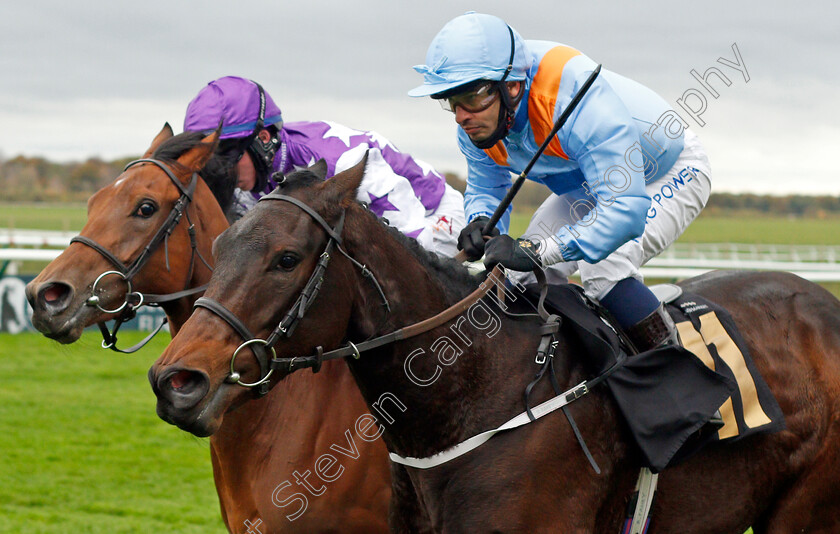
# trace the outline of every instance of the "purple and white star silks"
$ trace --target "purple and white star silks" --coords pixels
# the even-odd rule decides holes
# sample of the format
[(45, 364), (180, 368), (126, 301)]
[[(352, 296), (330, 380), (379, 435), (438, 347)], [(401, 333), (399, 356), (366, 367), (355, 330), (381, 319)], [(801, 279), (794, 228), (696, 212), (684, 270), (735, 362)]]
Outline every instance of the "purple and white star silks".
[(380, 217), (384, 214), (385, 211), (398, 211), (398, 208), (388, 200), (388, 194), (377, 196), (370, 192), (367, 193), (370, 198), (370, 202), (368, 203), (370, 211)]

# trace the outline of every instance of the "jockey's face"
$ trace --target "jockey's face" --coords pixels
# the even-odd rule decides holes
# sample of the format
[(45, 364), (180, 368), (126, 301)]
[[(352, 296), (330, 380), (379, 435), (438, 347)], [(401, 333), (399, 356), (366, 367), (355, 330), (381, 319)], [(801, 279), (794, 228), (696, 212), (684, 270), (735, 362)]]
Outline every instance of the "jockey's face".
[(253, 162), (249, 153), (246, 150), (237, 164), (237, 187), (241, 190), (246, 192), (252, 190), (256, 184), (256, 171)]
[[(237, 186), (241, 191), (251, 191), (256, 185), (257, 181), (255, 165), (248, 149), (242, 148), (242, 152), (239, 153), (237, 163), (237, 171), (238, 175)], [(267, 143), (271, 138), (271, 134), (268, 130), (264, 129), (259, 132), (258, 137), (263, 143)]]
[[(497, 129), (500, 114), (501, 98), (495, 98), (489, 106), (478, 111), (468, 111), (465, 106), (457, 105), (457, 102), (453, 107), (456, 121), (470, 138), (474, 143), (479, 143), (489, 138)], [(519, 93), (521, 85), (519, 82), (507, 82), (508, 88), (511, 98), (515, 100)], [(498, 90), (494, 91), (498, 94)]]
[(460, 106), (455, 106), (455, 115), (456, 121), (470, 138), (474, 142), (480, 142), (486, 140), (495, 132), (499, 118), (499, 108), (502, 104), (498, 99), (487, 108), (478, 112), (470, 112)]

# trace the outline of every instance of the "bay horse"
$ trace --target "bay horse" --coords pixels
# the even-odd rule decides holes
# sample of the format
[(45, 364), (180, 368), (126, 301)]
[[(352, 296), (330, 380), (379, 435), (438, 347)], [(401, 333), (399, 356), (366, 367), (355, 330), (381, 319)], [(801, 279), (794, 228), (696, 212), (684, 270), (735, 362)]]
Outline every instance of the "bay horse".
[[(390, 488), (386, 450), (381, 441), (365, 445), (360, 456), (322, 496), (308, 495), (306, 513), (292, 522), (286, 516), (302, 507), (302, 497), (289, 488), (276, 489), (286, 481), (294, 481), (293, 472), (310, 470), (317, 459), (334, 442), (347, 447), (343, 431), (354, 428), (355, 420), (367, 409), (346, 367), (338, 361), (321, 375), (301, 374), (269, 392), (265, 397), (245, 402), (230, 414), (210, 442), (213, 472), (223, 520), (230, 532), (245, 532), (250, 524), (265, 533), (385, 532)], [(116, 268), (111, 260), (85, 242), (74, 242), (27, 286), (27, 296), (33, 309), (33, 325), (46, 336), (67, 344), (77, 340), (85, 327), (112, 319), (118, 314), (101, 311), (117, 309), (125, 297), (126, 285), (119, 275), (106, 276), (96, 283), (99, 274)], [(121, 176), (92, 196), (88, 203), (88, 220), (80, 234), (103, 248), (127, 266), (140, 255), (182, 194), (160, 165), (143, 162), (130, 166)], [(171, 294), (205, 285), (210, 277), (210, 269), (191, 252), (189, 222), (193, 221), (197, 256), (211, 258), (212, 242), (229, 225), (216, 197), (225, 198), (224, 192), (212, 191), (200, 178), (180, 222), (176, 223), (166, 243), (156, 247), (131, 281), (135, 294)], [(170, 170), (186, 188), (195, 172), (202, 171), (211, 159), (217, 136), (186, 133), (175, 136), (167, 123), (140, 160), (154, 159)], [(162, 304), (174, 336), (189, 316), (197, 294), (190, 294)], [(94, 287), (100, 290), (100, 307), (86, 305)]]
[[(266, 379), (250, 347), (260, 347), (279, 363), (267, 379), (276, 389), (295, 374), (296, 362), (317, 365), (333, 349), (354, 356), (345, 358), (392, 455), (425, 459), (506, 421), (523, 411), (523, 391), (533, 378), (541, 320), (493, 316), (491, 303), (471, 321), (452, 320), (415, 337), (389, 336), (391, 342), (361, 353), (359, 349), (386, 334), (401, 332), (441, 312), (475, 289), (479, 282), (458, 263), (427, 254), (389, 228), (353, 199), (364, 172), (361, 164), (324, 182), (306, 171), (291, 174), (279, 188), (218, 238), (215, 249), (216, 266), (204, 299), (149, 372), (159, 416), (196, 435), (215, 434), (251, 393), (246, 386)], [(683, 282), (681, 286), (727, 308), (737, 322), (757, 366), (785, 414), (786, 428), (776, 433), (752, 435), (734, 443), (716, 443), (660, 474), (649, 533), (742, 533), (752, 525), (755, 533), (840, 532), (840, 301), (819, 286), (787, 273), (715, 272)], [(602, 473), (593, 474), (567, 421), (556, 414), (496, 436), (472, 451), (429, 470), (392, 463), (391, 532), (618, 533), (642, 460), (606, 388), (596, 388), (569, 407)], [(588, 377), (583, 355), (572, 340), (560, 338), (556, 355), (557, 379), (565, 391)], [(535, 403), (555, 395), (545, 380), (532, 390)], [(298, 317), (290, 336), (275, 325), (289, 326), (288, 317)]]

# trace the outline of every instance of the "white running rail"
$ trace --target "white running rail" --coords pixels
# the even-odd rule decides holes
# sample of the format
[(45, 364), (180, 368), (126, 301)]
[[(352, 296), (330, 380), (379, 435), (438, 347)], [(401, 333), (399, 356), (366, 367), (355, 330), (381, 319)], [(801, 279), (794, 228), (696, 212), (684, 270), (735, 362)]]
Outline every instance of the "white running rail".
[[(733, 243), (676, 243), (661, 254), (647, 263), (642, 269), (642, 273), (646, 278), (675, 280), (696, 276), (712, 270), (727, 269), (788, 271), (815, 282), (840, 282), (840, 246), (751, 244)], [(75, 232), (63, 232), (21, 229), (0, 229), (0, 261), (53, 261), (68, 245)]]

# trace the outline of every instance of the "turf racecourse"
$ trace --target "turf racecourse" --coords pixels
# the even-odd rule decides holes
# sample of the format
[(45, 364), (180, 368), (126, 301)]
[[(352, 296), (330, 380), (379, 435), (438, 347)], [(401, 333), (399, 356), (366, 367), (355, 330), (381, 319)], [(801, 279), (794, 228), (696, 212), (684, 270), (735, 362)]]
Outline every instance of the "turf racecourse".
[[(193, 437), (159, 420), (155, 413), (155, 400), (145, 376), (149, 366), (170, 339), (164, 333), (132, 357), (100, 350), (98, 332), (89, 330), (76, 345), (62, 346), (34, 333), (13, 335), (0, 334), (0, 470), (0, 533), (64, 534), (69, 533), (225, 533), (212, 479), (208, 442)], [(141, 339), (138, 332), (125, 332), (119, 336), (126, 347)]]
[[(149, 366), (169, 340), (163, 334), (134, 356), (123, 356), (100, 350), (98, 332), (88, 331), (78, 343), (65, 347), (33, 333), (14, 335), (0, 334), (0, 372), (4, 378), (0, 390), (0, 533), (136, 533), (157, 532), (180, 533), (224, 533), (212, 478), (207, 440), (199, 440), (157, 419), (154, 408), (155, 400), (145, 376)], [(120, 336), (125, 347), (137, 341), (141, 335), (127, 331)]]
[[(208, 441), (193, 437), (163, 422), (155, 415), (155, 400), (145, 374), (170, 338), (164, 333), (136, 355), (128, 356), (100, 350), (98, 332), (88, 331), (77, 344), (65, 347), (36, 334), (0, 335), (0, 431), (0, 532), (29, 533), (141, 533), (146, 532), (225, 533), (213, 484)], [(137, 332), (125, 332), (119, 336), (126, 347), (141, 339)]]

